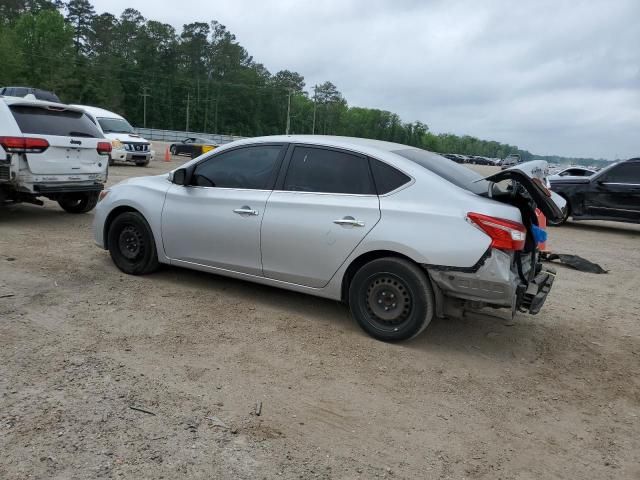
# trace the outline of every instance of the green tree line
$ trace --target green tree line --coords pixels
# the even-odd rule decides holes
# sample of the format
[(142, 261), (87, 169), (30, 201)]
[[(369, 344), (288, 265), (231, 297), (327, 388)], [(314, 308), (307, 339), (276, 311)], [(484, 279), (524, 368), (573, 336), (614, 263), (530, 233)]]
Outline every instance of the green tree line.
[[(272, 74), (252, 57), (227, 28), (215, 20), (185, 24), (180, 32), (168, 24), (145, 18), (139, 11), (129, 7), (118, 16), (108, 13), (97, 14), (88, 0), (3, 0), (0, 6), (0, 85), (26, 85), (52, 90), (65, 102), (99, 106), (120, 113), (136, 126), (250, 136), (280, 134), (289, 129), (290, 133), (358, 136), (402, 143), (442, 153), (458, 153), (502, 158), (511, 153), (518, 153), (526, 160), (533, 158), (532, 154), (515, 146), (466, 136), (433, 133), (422, 121), (404, 122), (397, 114), (382, 110), (350, 106), (336, 86), (329, 81), (309, 87), (300, 73), (285, 70)], [(558, 157), (547, 157), (552, 161), (563, 161)], [(146, 116), (143, 106), (146, 97)]]

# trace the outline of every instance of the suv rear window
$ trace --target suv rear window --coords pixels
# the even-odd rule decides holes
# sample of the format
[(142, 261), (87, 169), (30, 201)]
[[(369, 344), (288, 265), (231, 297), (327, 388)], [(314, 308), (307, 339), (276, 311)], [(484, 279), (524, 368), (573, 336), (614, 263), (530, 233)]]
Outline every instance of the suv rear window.
[(21, 105), (11, 105), (10, 109), (19, 127), (23, 134), (34, 134), (45, 135), (102, 138), (103, 136), (96, 126), (85, 113), (81, 112), (66, 110), (51, 110), (45, 108)]
[(481, 175), (474, 171), (442, 156), (420, 149), (406, 149), (402, 150), (397, 150), (392, 152), (414, 162), (457, 186), (479, 195), (487, 193), (489, 184)]

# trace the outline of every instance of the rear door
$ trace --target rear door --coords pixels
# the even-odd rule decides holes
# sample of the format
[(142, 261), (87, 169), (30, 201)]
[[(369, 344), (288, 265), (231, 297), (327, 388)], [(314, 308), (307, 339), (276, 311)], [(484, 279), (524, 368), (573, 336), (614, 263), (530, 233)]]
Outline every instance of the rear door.
[(97, 153), (97, 143), (104, 138), (98, 128), (88, 116), (81, 110), (62, 107), (23, 103), (19, 103), (8, 106), (23, 136), (46, 139), (50, 146), (41, 153), (26, 153), (28, 166), (31, 173), (38, 175), (79, 174), (90, 174), (101, 173), (105, 171), (104, 158)]
[(299, 145), (293, 147), (285, 174), (268, 200), (261, 230), (261, 246), (263, 271), (266, 277), (296, 284), (319, 288), (326, 285), (341, 265), (379, 220), (380, 216), (379, 202), (372, 179), (367, 157), (340, 150), (310, 146)]
[(586, 194), (585, 205), (589, 215), (604, 217), (609, 217), (613, 219), (640, 222), (640, 160), (636, 161), (629, 161), (616, 165), (592, 180)]

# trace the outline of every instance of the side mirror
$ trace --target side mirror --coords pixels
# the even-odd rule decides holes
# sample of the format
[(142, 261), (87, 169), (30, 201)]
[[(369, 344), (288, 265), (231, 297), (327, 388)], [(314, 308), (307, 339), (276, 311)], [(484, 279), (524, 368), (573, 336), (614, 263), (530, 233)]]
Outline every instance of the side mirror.
[(171, 179), (172, 183), (179, 185), (186, 185), (187, 181), (187, 172), (185, 168), (181, 168), (174, 171)]

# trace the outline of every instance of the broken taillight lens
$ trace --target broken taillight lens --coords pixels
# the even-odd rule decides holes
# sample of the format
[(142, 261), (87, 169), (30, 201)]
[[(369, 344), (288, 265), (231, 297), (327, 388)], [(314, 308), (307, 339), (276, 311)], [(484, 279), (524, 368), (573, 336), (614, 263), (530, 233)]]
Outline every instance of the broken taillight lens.
[(517, 251), (524, 249), (526, 237), (526, 229), (524, 225), (510, 220), (488, 216), (478, 213), (471, 212), (467, 214), (468, 220), (474, 225), (486, 233), (492, 240), (491, 247), (496, 249)]
[(50, 146), (46, 139), (27, 137), (20, 137), (0, 136), (0, 144), (7, 153), (40, 153), (45, 151)]

